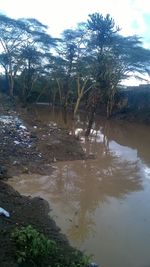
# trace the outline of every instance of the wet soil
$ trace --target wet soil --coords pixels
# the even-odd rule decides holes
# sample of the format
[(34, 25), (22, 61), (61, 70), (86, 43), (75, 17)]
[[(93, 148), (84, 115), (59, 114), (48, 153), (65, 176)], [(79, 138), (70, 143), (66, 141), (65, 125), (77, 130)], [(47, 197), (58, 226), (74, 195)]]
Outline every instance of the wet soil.
[(32, 173), (49, 174), (52, 172), (51, 163), (58, 160), (67, 160), (82, 159), (86, 158), (78, 140), (74, 136), (70, 136), (68, 132), (64, 129), (59, 128), (56, 124), (43, 125), (41, 126), (41, 122), (37, 121), (36, 117), (31, 115), (21, 108), (16, 108), (15, 104), (7, 97), (1, 97), (0, 102), (0, 180), (0, 207), (6, 209), (10, 214), (10, 218), (7, 218), (2, 215), (0, 217), (0, 267), (17, 266), (14, 257), (15, 251), (15, 247), (11, 239), (11, 234), (14, 228), (31, 224), (37, 229), (45, 234), (49, 238), (55, 239), (63, 247), (64, 251), (70, 255), (72, 250), (66, 238), (60, 233), (60, 229), (56, 226), (55, 222), (48, 216), (49, 207), (46, 201), (40, 198), (34, 198), (22, 196), (3, 181), (1, 181), (14, 175), (18, 175), (22, 173)]
[[(59, 126), (54, 123), (44, 124), (36, 118), (35, 113), (34, 115), (26, 109), (22, 109), (19, 107), (14, 107), (12, 108), (11, 103), (8, 109), (8, 99), (6, 106), (6, 101), (2, 101), (0, 108), (0, 166), (4, 167), (0, 171), (5, 172), (4, 173), (4, 177), (6, 173), (5, 169), (7, 169), (7, 177), (23, 173), (29, 173), (50, 174), (51, 170), (51, 163), (56, 161), (69, 160), (73, 160), (84, 159), (85, 157), (84, 153), (81, 147), (79, 142), (75, 136), (69, 135), (69, 132), (65, 129), (60, 128)], [(0, 176), (3, 176), (1, 173)]]

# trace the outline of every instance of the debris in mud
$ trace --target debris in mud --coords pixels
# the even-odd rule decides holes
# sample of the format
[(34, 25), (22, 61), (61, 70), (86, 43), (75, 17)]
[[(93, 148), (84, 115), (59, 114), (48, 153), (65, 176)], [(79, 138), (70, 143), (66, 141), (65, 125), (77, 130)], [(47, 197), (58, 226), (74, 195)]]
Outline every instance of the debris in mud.
[(6, 167), (2, 166), (0, 166), (0, 179), (3, 179), (8, 178), (7, 170)]
[[(0, 166), (4, 166), (4, 169), (0, 169), (0, 178), (6, 178), (23, 173), (29, 173), (50, 174), (52, 170), (50, 163), (62, 160), (68, 160), (85, 159), (85, 155), (82, 149), (78, 140), (74, 136), (70, 136), (67, 130), (58, 127), (57, 123), (51, 122), (45, 124), (37, 120), (36, 116), (32, 117), (28, 113), (24, 115), (20, 112), (18, 117), (17, 113), (11, 112), (9, 110), (9, 114), (1, 114), (0, 119)], [(5, 169), (6, 168), (7, 172), (3, 170)]]
[(4, 215), (5, 217), (9, 218), (10, 216), (9, 212), (4, 209), (1, 207), (0, 208), (0, 215)]
[[(0, 152), (1, 150), (0, 159), (0, 164), (5, 167), (1, 167), (0, 170), (0, 178), (6, 178), (13, 175), (14, 174), (13, 170), (15, 169), (15, 174), (21, 172), (24, 167), (24, 166), (29, 165), (30, 161), (34, 161), (39, 158), (38, 157), (37, 152), (35, 148), (35, 139), (33, 142), (33, 140), (30, 136), (30, 131), (28, 131), (26, 126), (23, 123), (17, 116), (5, 115), (6, 116), (2, 116), (4, 115), (0, 116)], [(17, 163), (19, 158), (19, 164), (16, 164)], [(17, 170), (15, 166), (16, 166), (17, 165)], [(5, 171), (8, 170), (8, 173)]]
[(5, 134), (4, 139), (5, 140), (7, 141), (9, 139), (9, 135), (12, 138), (15, 144), (27, 145), (31, 141), (29, 137), (30, 133), (27, 130), (26, 126), (24, 126), (22, 121), (16, 116), (0, 116), (0, 124), (2, 133), (4, 133)]

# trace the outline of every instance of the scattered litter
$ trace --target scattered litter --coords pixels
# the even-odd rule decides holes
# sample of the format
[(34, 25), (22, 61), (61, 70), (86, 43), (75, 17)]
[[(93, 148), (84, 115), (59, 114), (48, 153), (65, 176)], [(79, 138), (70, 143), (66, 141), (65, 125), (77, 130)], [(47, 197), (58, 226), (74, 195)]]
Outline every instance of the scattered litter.
[(50, 127), (57, 127), (57, 124), (53, 122), (52, 122), (47, 125)]
[(19, 165), (21, 163), (18, 161), (13, 161), (13, 163), (11, 164), (15, 165)]
[(15, 141), (13, 142), (17, 145), (21, 143), (19, 141)]
[(28, 129), (25, 127), (27, 126), (22, 125), (21, 125), (18, 127), (24, 130)]
[[(0, 116), (0, 123), (3, 124), (0, 130), (3, 134), (4, 133), (6, 132), (6, 137), (4, 137), (4, 140), (7, 140), (7, 133), (14, 139), (16, 139), (15, 135), (17, 134), (17, 140), (13, 140), (14, 144), (18, 145), (20, 144), (27, 145), (29, 144), (30, 134), (26, 127), (20, 119), (16, 116)], [(5, 144), (5, 142), (2, 143)]]
[(9, 212), (8, 212), (4, 209), (0, 207), (0, 215), (4, 215), (5, 217), (9, 218), (10, 216)]

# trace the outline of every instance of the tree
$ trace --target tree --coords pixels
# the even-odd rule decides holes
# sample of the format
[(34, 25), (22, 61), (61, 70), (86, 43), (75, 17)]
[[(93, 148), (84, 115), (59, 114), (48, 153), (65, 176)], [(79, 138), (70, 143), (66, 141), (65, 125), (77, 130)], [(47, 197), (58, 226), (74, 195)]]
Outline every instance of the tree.
[[(72, 30), (68, 29), (63, 32), (62, 39), (60, 45), (57, 50), (59, 57), (59, 62), (62, 62), (60, 76), (57, 80), (59, 84), (59, 88), (61, 88), (62, 94), (64, 97), (64, 106), (67, 106), (69, 101), (74, 105), (74, 116), (78, 109), (80, 102), (83, 97), (92, 87), (91, 78), (89, 70), (89, 64), (87, 54), (87, 46), (86, 33), (87, 31), (85, 23), (80, 23), (76, 29)], [(56, 69), (60, 70), (60, 66)], [(58, 72), (57, 73), (59, 76)]]
[[(61, 70), (61, 74), (63, 73), (63, 77), (61, 76), (63, 79), (60, 80), (60, 79), (57, 78), (57, 83), (59, 83), (59, 89), (61, 86), (62, 90), (62, 95), (63, 105), (65, 109), (66, 109), (68, 105), (68, 101), (72, 93), (72, 86), (71, 88), (73, 77), (74, 61), (76, 57), (76, 45), (74, 41), (74, 31), (69, 29), (67, 30), (65, 30), (62, 34), (62, 38), (57, 49), (57, 53), (58, 57), (57, 56), (57, 61), (62, 62), (63, 64), (59, 70)], [(61, 84), (60, 83), (61, 80)]]
[(2, 50), (0, 62), (4, 69), (8, 82), (10, 95), (13, 96), (14, 84), (14, 80), (18, 72), (20, 72), (28, 76), (27, 80), (28, 86), (26, 83), (29, 92), (32, 81), (31, 77), (34, 72), (35, 74), (35, 68), (33, 71), (33, 66), (37, 66), (38, 60), (44, 60), (44, 56), (48, 53), (51, 47), (55, 45), (55, 40), (51, 36), (46, 33), (47, 27), (35, 19), (19, 19), (17, 20), (9, 18), (3, 15), (0, 15), (0, 42)]
[(111, 116), (114, 103), (115, 96), (119, 84), (123, 79), (135, 74), (145, 72), (146, 68), (150, 62), (150, 50), (144, 48), (143, 49), (141, 39), (135, 36), (124, 37), (119, 34), (120, 30), (115, 24), (114, 20), (108, 14), (104, 17), (100, 14), (96, 13), (89, 16), (87, 23), (87, 27), (89, 32), (89, 51), (92, 57), (91, 69), (93, 70), (93, 78), (96, 82), (96, 95), (94, 92), (94, 98), (97, 94), (97, 101), (94, 102), (96, 106), (100, 103), (106, 104), (107, 118)]
[(1, 62), (1, 64), (4, 68), (8, 83), (10, 95), (13, 96), (14, 80), (15, 77), (17, 72), (20, 65), (20, 61), (19, 52), (21, 45), (22, 47), (22, 42), (24, 38), (25, 29), (23, 24), (22, 22), (18, 20), (18, 21), (7, 17), (3, 15), (0, 15), (0, 49), (2, 49), (1, 58), (0, 64)]

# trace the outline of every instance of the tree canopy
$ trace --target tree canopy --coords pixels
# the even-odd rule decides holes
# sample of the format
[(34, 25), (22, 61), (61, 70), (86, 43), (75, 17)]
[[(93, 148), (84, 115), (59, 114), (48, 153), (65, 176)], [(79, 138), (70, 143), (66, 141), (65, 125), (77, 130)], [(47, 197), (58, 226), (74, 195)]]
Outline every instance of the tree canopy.
[(75, 29), (65, 29), (60, 38), (54, 38), (49, 34), (48, 27), (37, 20), (32, 18), (13, 19), (1, 14), (0, 17), (0, 64), (4, 70), (3, 75), (5, 75), (9, 92), (12, 97), (15, 93), (25, 102), (30, 101), (35, 94), (36, 96), (35, 100), (39, 99), (42, 95), (48, 95), (50, 100), (53, 104), (57, 103), (66, 107), (70, 104), (74, 109), (75, 115), (81, 102), (90, 107), (93, 105), (95, 109), (100, 105), (105, 105), (107, 116), (111, 116), (114, 104), (116, 93), (121, 82), (131, 76), (135, 76), (140, 78), (140, 75), (149, 72), (150, 60), (150, 50), (143, 47), (142, 39), (137, 36), (122, 36), (121, 31), (109, 14), (105, 16), (99, 13), (89, 14), (87, 21), (83, 23), (79, 23)]

